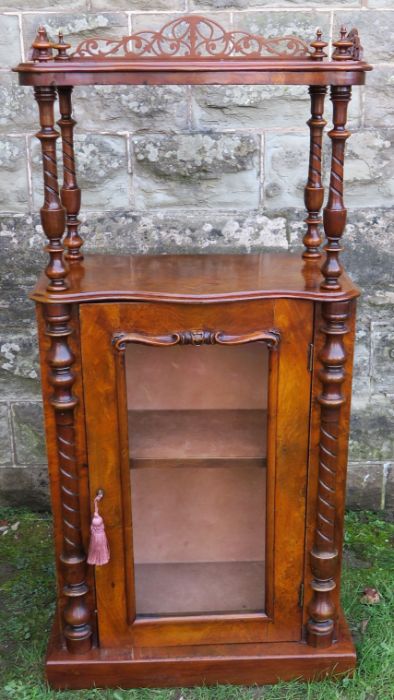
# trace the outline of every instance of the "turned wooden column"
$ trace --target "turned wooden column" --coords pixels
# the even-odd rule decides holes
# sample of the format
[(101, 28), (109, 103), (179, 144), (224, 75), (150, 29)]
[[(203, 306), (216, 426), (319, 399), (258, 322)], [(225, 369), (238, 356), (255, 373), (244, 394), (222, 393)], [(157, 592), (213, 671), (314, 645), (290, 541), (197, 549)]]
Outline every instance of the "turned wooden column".
[(74, 376), (72, 369), (74, 358), (69, 346), (68, 339), (72, 332), (70, 325), (70, 307), (65, 304), (57, 303), (47, 305), (45, 309), (47, 332), (51, 342), (47, 357), (49, 368), (49, 381), (54, 390), (50, 402), (55, 414), (57, 450), (59, 468), (62, 520), (62, 550), (61, 559), (64, 577), (63, 593), (67, 601), (63, 611), (63, 631), (68, 651), (74, 654), (82, 654), (91, 648), (92, 629), (89, 623), (90, 613), (87, 603), (88, 587), (86, 581), (86, 559), (82, 544), (78, 466), (76, 456), (76, 448), (74, 418), (74, 410), (78, 402), (72, 391)]
[(323, 119), (324, 107), (324, 101), (327, 90), (325, 86), (309, 86), (309, 92), (311, 99), (311, 117), (307, 123), (310, 129), (310, 148), (308, 178), (304, 193), (304, 200), (308, 215), (306, 219), (307, 229), (303, 241), (305, 248), (303, 259), (317, 259), (321, 257), (320, 247), (322, 240), (320, 232), (320, 227), (322, 223), (321, 213), (324, 197), (324, 188), (322, 184), (322, 146), (323, 132), (327, 122)]
[(55, 87), (40, 87), (34, 89), (36, 99), (38, 104), (41, 130), (36, 134), (41, 143), (43, 166), (44, 192), (44, 203), (40, 211), (42, 225), (49, 242), (45, 248), (49, 255), (49, 262), (45, 271), (49, 280), (48, 291), (55, 292), (67, 289), (66, 277), (67, 269), (63, 257), (62, 237), (65, 229), (65, 211), (60, 201), (57, 172), (56, 149), (56, 141), (59, 135), (54, 128), (54, 102), (56, 98)]
[(323, 214), (324, 229), (327, 241), (325, 246), (326, 258), (321, 269), (324, 279), (321, 285), (322, 289), (334, 291), (342, 289), (339, 279), (342, 272), (342, 267), (339, 260), (339, 255), (342, 250), (340, 242), (346, 223), (347, 210), (344, 206), (343, 193), (344, 159), (346, 139), (350, 136), (350, 132), (345, 128), (348, 104), (351, 98), (351, 86), (331, 86), (331, 98), (333, 105), (333, 128), (329, 133), (332, 143), (331, 169), (328, 201)]
[(63, 185), (61, 189), (61, 201), (67, 212), (66, 222), (67, 228), (67, 233), (64, 240), (64, 245), (66, 249), (65, 257), (71, 262), (82, 260), (83, 256), (80, 250), (83, 244), (83, 240), (78, 231), (80, 223), (78, 217), (81, 201), (81, 191), (77, 184), (74, 151), (73, 133), (76, 122), (72, 116), (72, 102), (71, 98), (72, 90), (72, 86), (58, 87), (59, 103), (59, 110), (62, 118), (57, 122), (61, 130), (63, 162)]
[(336, 579), (339, 574), (338, 568), (339, 556), (335, 543), (335, 529), (337, 493), (337, 473), (340, 461), (339, 440), (341, 408), (345, 401), (341, 388), (345, 378), (344, 368), (346, 357), (343, 339), (348, 330), (346, 323), (350, 309), (350, 302), (327, 302), (322, 304), (322, 312), (324, 323), (321, 330), (325, 335), (325, 343), (319, 356), (322, 366), (318, 375), (322, 385), (322, 390), (318, 398), (321, 409), (320, 426), (318, 483), (314, 543), (310, 556), (310, 564), (313, 577), (312, 583), (313, 595), (308, 611), (310, 616), (307, 625), (307, 643), (315, 647), (327, 647), (332, 644), (337, 612), (334, 605), (332, 593), (336, 587)]
[[(302, 258), (314, 260), (321, 258), (320, 246), (322, 241), (320, 230), (322, 222), (321, 213), (324, 197), (324, 189), (322, 183), (322, 146), (323, 132), (327, 122), (323, 119), (325, 95), (328, 89), (324, 86), (310, 86), (309, 91), (311, 103), (311, 118), (307, 121), (310, 131), (310, 144), (308, 178), (304, 193), (304, 200), (308, 215), (305, 221), (307, 228), (303, 241), (305, 248)], [(311, 55), (311, 59), (318, 62), (323, 61), (327, 55), (324, 50), (328, 44), (322, 40), (322, 32), (318, 28), (314, 41), (310, 43), (314, 51)]]

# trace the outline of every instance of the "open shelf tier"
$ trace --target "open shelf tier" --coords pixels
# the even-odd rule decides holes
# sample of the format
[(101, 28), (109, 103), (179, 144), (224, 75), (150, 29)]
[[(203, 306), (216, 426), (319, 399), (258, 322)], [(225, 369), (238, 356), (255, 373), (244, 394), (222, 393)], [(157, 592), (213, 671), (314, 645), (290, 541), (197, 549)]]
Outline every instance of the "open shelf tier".
[(320, 270), (321, 260), (302, 262), (297, 254), (267, 252), (263, 254), (243, 255), (239, 254), (203, 255), (109, 255), (103, 254), (87, 255), (83, 261), (71, 264), (67, 278), (68, 290), (54, 293), (47, 290), (47, 276), (42, 274), (31, 296), (34, 300), (42, 302), (74, 302), (114, 300), (192, 303), (203, 303), (271, 298), (297, 298), (321, 301), (349, 299), (359, 296), (359, 291), (345, 272), (341, 275), (341, 291), (330, 291), (319, 289), (323, 278)]
[(195, 14), (175, 17), (159, 29), (142, 30), (129, 36), (114, 38), (93, 37), (85, 39), (69, 53), (71, 46), (66, 44), (61, 33), (56, 44), (50, 40), (44, 27), (39, 27), (31, 52), (31, 61), (16, 67), (21, 85), (56, 86), (99, 84), (273, 84), (340, 85), (364, 84), (364, 72), (372, 68), (362, 60), (362, 49), (357, 29), (341, 29), (340, 39), (333, 44), (335, 49), (329, 61), (324, 50), (328, 44), (322, 38), (322, 33), (318, 30), (310, 46), (301, 38), (293, 35), (266, 37), (243, 30), (227, 29), (211, 18)]

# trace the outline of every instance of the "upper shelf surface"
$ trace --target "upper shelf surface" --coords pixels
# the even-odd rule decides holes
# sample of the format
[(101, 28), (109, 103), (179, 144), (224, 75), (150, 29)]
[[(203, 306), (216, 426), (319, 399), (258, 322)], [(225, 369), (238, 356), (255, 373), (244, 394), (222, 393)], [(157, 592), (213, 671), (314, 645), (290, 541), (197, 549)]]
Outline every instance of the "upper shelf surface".
[(183, 303), (212, 303), (216, 302), (271, 298), (297, 298), (326, 301), (332, 299), (337, 300), (359, 296), (359, 290), (345, 273), (341, 277), (342, 290), (338, 292), (320, 291), (320, 284), (323, 280), (320, 270), (321, 261), (303, 263), (298, 256), (287, 253), (265, 253), (254, 255), (228, 254), (214, 255), (139, 255), (123, 256), (96, 254), (86, 256), (82, 263), (72, 263), (67, 279), (69, 289), (56, 295), (47, 292), (47, 277), (42, 274), (31, 296), (34, 300), (44, 302), (62, 300), (72, 302), (115, 300), (172, 302)]
[(267, 38), (240, 30), (226, 30), (214, 20), (197, 15), (181, 16), (167, 23), (159, 30), (147, 30), (119, 38), (86, 38), (70, 53), (61, 33), (56, 44), (50, 41), (45, 29), (40, 27), (32, 47), (29, 62), (19, 64), (14, 70), (19, 73), (19, 83), (28, 85), (129, 84), (297, 84), (343, 85), (362, 84), (365, 80), (365, 72), (372, 68), (362, 60), (362, 49), (357, 31), (353, 28), (349, 33), (343, 27), (330, 61), (324, 50), (327, 45), (318, 29), (310, 49), (305, 41), (294, 35)]

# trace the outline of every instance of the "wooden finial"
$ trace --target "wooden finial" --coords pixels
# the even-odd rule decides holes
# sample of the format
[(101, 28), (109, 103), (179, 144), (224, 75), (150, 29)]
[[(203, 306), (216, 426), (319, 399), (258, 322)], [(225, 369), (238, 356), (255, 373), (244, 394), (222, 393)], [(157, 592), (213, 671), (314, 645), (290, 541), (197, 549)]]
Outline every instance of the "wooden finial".
[(322, 40), (322, 31), (318, 28), (316, 31), (316, 37), (314, 41), (309, 45), (314, 49), (314, 53), (310, 55), (310, 59), (322, 61), (328, 55), (324, 52), (324, 48), (328, 46), (328, 43)]
[(64, 35), (60, 30), (58, 33), (58, 42), (52, 46), (58, 53), (55, 58), (55, 60), (67, 60), (70, 58), (66, 51), (72, 46), (64, 41)]
[(44, 26), (40, 26), (37, 31), (36, 36), (32, 44), (32, 61), (44, 62), (52, 59), (52, 45), (48, 37), (46, 30)]
[(353, 60), (361, 60), (363, 57), (363, 48), (361, 44), (360, 39), (357, 28), (352, 28), (348, 34), (348, 39), (352, 41), (353, 45), (352, 52), (352, 56)]
[(341, 26), (340, 33), (340, 39), (333, 43), (335, 50), (332, 55), (333, 60), (353, 60), (353, 39), (347, 35), (347, 30), (345, 26)]

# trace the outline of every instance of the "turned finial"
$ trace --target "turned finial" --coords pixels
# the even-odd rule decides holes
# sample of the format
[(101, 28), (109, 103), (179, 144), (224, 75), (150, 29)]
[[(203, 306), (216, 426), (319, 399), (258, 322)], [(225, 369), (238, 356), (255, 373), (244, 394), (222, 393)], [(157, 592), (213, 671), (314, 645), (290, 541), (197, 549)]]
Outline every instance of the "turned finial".
[(352, 28), (348, 34), (348, 39), (352, 41), (353, 46), (351, 51), (353, 60), (361, 60), (363, 57), (363, 48), (361, 44), (360, 39), (357, 28)]
[(36, 36), (32, 44), (32, 61), (44, 62), (52, 59), (52, 45), (49, 40), (47, 32), (44, 26), (40, 26), (37, 31)]
[(340, 29), (340, 39), (333, 43), (335, 50), (332, 55), (333, 60), (353, 60), (353, 38), (348, 35), (346, 27), (342, 25)]
[(54, 60), (69, 60), (69, 56), (66, 51), (71, 48), (71, 44), (69, 44), (64, 41), (64, 37), (63, 33), (59, 29), (58, 36), (58, 42), (51, 46), (58, 52)]
[(316, 31), (316, 37), (314, 41), (309, 44), (314, 49), (314, 53), (311, 54), (310, 58), (314, 60), (323, 60), (327, 55), (323, 49), (328, 46), (328, 43), (322, 40), (322, 30), (318, 28)]

